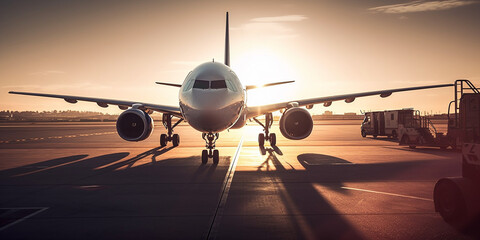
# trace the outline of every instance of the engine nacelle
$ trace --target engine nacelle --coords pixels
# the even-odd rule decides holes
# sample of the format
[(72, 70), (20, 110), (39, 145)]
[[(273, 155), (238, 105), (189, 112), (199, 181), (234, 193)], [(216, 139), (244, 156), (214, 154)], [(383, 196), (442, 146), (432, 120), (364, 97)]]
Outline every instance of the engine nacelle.
[(293, 107), (286, 110), (281, 117), (279, 123), (280, 130), (283, 136), (288, 139), (295, 140), (299, 140), (303, 139), (307, 137), (311, 134), (313, 127), (313, 120), (309, 112), (302, 108), (297, 107)]
[(118, 117), (116, 125), (117, 131), (120, 137), (127, 141), (140, 141), (144, 140), (149, 137), (153, 130), (154, 123), (152, 118), (145, 112), (139, 109), (130, 109), (125, 111)]

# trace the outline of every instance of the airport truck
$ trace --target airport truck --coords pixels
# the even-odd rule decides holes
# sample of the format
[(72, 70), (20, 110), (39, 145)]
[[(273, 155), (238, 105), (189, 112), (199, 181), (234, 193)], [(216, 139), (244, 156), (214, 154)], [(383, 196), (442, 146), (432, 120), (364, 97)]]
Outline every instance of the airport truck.
[[(435, 210), (440, 213), (443, 219), (458, 229), (468, 231), (480, 229), (480, 92), (468, 80), (457, 80), (455, 84), (455, 100), (450, 103), (455, 105), (455, 110), (453, 118), (449, 119), (449, 130), (447, 136), (449, 136), (456, 148), (460, 142), (462, 145), (462, 177), (442, 178), (436, 184), (434, 190), (434, 202)], [(463, 93), (464, 89), (470, 89), (473, 93)]]
[(399, 136), (398, 134), (403, 128), (412, 126), (414, 117), (414, 115), (418, 113), (412, 109), (403, 109), (399, 110), (388, 110), (384, 111), (364, 112), (365, 116), (361, 126), (361, 133), (362, 137), (366, 137), (367, 135), (371, 135), (375, 138), (378, 136), (385, 136), (390, 137), (395, 139)]

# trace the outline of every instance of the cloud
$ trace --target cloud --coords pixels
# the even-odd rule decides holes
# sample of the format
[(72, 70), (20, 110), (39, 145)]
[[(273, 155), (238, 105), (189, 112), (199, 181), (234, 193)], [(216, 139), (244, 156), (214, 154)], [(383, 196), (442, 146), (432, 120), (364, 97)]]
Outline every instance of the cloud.
[(295, 22), (302, 21), (309, 18), (303, 15), (283, 15), (285, 16), (266, 17), (255, 18), (250, 20), (252, 22)]
[(397, 14), (417, 12), (435, 11), (446, 10), (459, 7), (479, 3), (475, 1), (459, 0), (446, 0), (444, 1), (416, 1), (400, 4), (387, 5), (378, 7), (371, 8), (368, 10), (376, 12), (392, 14)]
[(48, 70), (46, 71), (33, 72), (28, 75), (38, 75), (42, 76), (54, 74), (65, 74), (65, 72), (64, 71), (52, 70)]

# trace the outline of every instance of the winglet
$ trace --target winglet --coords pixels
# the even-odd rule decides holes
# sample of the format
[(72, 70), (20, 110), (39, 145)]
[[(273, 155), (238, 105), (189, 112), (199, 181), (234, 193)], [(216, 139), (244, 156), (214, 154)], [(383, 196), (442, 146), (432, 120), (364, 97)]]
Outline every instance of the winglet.
[(230, 55), (229, 38), (229, 14), (230, 13), (226, 12), (226, 24), (225, 41), (225, 60), (224, 58), (225, 65), (230, 66)]

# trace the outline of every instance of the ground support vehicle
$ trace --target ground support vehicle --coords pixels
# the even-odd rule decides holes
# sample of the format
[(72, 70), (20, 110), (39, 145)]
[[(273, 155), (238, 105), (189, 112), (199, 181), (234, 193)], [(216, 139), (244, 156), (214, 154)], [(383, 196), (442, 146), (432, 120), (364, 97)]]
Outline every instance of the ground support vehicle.
[(399, 129), (403, 128), (410, 125), (412, 120), (415, 113), (414, 109), (403, 109), (399, 110), (392, 110), (369, 112), (365, 112), (365, 117), (362, 123), (361, 128), (361, 135), (364, 137), (371, 135), (375, 138), (378, 136), (385, 136), (390, 137), (395, 139), (398, 137)]
[[(420, 146), (427, 146), (445, 148), (450, 147), (455, 150), (462, 147), (463, 143), (468, 142), (466, 139), (476, 136), (480, 136), (480, 92), (469, 80), (456, 80), (454, 86), (455, 99), (450, 102), (448, 110), (448, 129), (447, 134), (439, 133), (429, 119), (418, 114), (414, 114), (412, 124), (399, 131), (400, 145), (408, 145), (411, 149)], [(451, 106), (454, 106), (454, 113), (450, 112)]]
[(435, 211), (439, 212), (443, 219), (459, 230), (468, 232), (477, 231), (475, 234), (479, 234), (480, 228), (480, 144), (477, 140), (477, 143), (464, 143), (462, 149), (462, 177), (441, 178), (436, 184), (434, 190), (434, 201)]
[[(460, 230), (473, 233), (476, 237), (480, 238), (480, 93), (471, 83), (464, 80), (456, 80), (456, 91), (461, 86), (461, 99), (456, 98), (450, 105), (455, 102), (455, 113), (454, 118), (449, 119), (449, 130), (447, 136), (450, 136), (456, 146), (460, 141), (462, 144), (462, 177), (442, 178), (436, 183), (434, 191), (434, 200), (435, 210), (440, 213), (444, 220)], [(474, 93), (463, 93), (463, 84), (466, 84)]]

